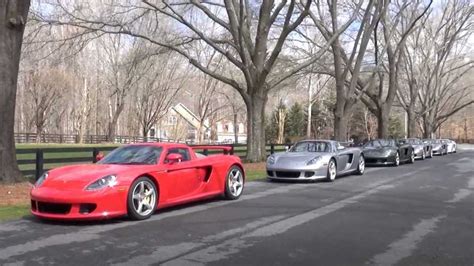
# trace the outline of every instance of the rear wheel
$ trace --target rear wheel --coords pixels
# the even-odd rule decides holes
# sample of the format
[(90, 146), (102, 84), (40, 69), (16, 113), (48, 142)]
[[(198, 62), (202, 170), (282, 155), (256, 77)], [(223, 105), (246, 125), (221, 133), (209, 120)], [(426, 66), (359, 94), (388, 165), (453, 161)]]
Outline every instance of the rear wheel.
[(243, 191), (244, 185), (244, 178), (243, 173), (241, 168), (237, 166), (232, 166), (229, 170), (226, 178), (225, 187), (225, 194), (224, 192), (225, 199), (232, 200), (238, 199), (241, 195)]
[(134, 220), (141, 220), (149, 218), (153, 214), (155, 210), (158, 196), (157, 190), (155, 184), (147, 177), (140, 177), (133, 182), (129, 190), (127, 204), (127, 209), (129, 217)]
[(356, 172), (359, 175), (363, 175), (365, 170), (365, 159), (363, 155), (361, 154), (359, 158), (358, 166)]
[(328, 164), (328, 168), (326, 180), (330, 182), (333, 182), (336, 178), (337, 172), (336, 163), (334, 159), (331, 159)]

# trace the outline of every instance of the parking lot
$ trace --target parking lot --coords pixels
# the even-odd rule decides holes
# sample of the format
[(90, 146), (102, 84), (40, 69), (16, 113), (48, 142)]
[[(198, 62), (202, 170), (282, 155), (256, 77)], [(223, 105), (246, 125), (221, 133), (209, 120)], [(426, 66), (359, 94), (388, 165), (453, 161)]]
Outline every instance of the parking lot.
[(0, 264), (38, 265), (55, 263), (61, 265), (145, 265), (154, 264), (177, 265), (362, 265), (474, 265), (474, 151), (463, 150), (458, 153), (394, 167), (369, 167), (363, 176), (347, 176), (339, 178), (334, 182), (299, 183), (249, 182), (243, 196), (237, 201), (214, 200), (160, 211), (146, 221), (133, 222), (123, 219), (93, 223), (62, 223), (44, 222), (30, 218), (0, 224)]

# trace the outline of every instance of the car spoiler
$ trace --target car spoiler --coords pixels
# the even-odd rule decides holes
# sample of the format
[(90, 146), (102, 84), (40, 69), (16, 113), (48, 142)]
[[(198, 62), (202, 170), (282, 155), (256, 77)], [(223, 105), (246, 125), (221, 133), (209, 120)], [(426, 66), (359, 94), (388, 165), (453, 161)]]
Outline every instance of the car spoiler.
[(198, 145), (196, 146), (192, 146), (190, 147), (194, 150), (198, 149), (199, 150), (204, 150), (204, 153), (207, 153), (208, 150), (223, 150), (223, 153), (226, 154), (230, 154), (233, 149), (233, 147), (231, 146), (210, 146), (202, 145)]

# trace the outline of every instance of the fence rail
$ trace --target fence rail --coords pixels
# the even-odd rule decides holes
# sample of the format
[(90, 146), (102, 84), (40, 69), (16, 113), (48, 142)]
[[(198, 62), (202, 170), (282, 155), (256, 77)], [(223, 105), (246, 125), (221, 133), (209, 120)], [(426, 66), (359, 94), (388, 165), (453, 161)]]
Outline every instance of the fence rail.
[[(14, 133), (15, 143), (59, 143), (72, 144), (79, 143), (80, 139), (79, 135), (75, 134), (42, 134), (40, 139), (38, 142), (38, 135), (35, 133)], [(99, 144), (107, 142), (119, 143), (123, 144), (134, 143), (138, 143), (147, 141), (158, 142), (176, 142), (175, 140), (164, 138), (160, 138), (150, 137), (146, 138), (141, 136), (124, 136), (120, 135), (115, 137), (113, 142), (108, 140), (106, 135), (84, 135), (82, 141), (83, 144)]]
[[(96, 157), (99, 152), (110, 152), (119, 146), (97, 146), (95, 147), (79, 147), (57, 148), (37, 148), (39, 149), (20, 148), (16, 150), (18, 164), (23, 175), (35, 180), (41, 176), (43, 172), (55, 167), (64, 166), (64, 165), (82, 163), (95, 163)], [(226, 145), (231, 147), (230, 154), (245, 158), (247, 152), (245, 144), (232, 144), (230, 145)], [(285, 151), (287, 144), (269, 144), (266, 149), (268, 155), (276, 152)], [(197, 149), (197, 152), (200, 152), (206, 155), (218, 154), (222, 151), (209, 149)], [(190, 145), (190, 147), (196, 146), (198, 145)]]

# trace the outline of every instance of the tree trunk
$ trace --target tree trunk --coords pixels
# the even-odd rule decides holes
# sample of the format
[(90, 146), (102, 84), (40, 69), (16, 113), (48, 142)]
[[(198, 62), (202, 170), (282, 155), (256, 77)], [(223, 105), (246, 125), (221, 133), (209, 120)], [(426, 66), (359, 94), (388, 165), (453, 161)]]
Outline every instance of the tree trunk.
[(416, 120), (416, 115), (415, 115), (413, 110), (408, 109), (407, 114), (407, 134), (408, 138), (412, 138), (416, 137), (416, 125), (417, 127)]
[(107, 141), (111, 142), (115, 142), (116, 131), (117, 127), (118, 120), (123, 109), (124, 105), (120, 105), (116, 111), (115, 111), (111, 121), (108, 123), (107, 140)]
[(36, 131), (36, 143), (41, 143), (43, 128), (42, 126), (38, 126), (37, 124)]
[(377, 114), (378, 129), (377, 134), (378, 132), (378, 138), (385, 139), (389, 137), (389, 132), (388, 132), (390, 116), (390, 107), (384, 104), (379, 110)]
[(247, 109), (247, 117), (248, 115), (247, 124), (247, 154), (246, 159), (250, 162), (260, 162), (266, 160), (265, 137), (265, 127), (264, 122), (265, 112), (265, 107), (267, 99), (267, 95), (254, 95), (250, 97), (246, 105)]
[(233, 117), (234, 129), (234, 143), (237, 144), (238, 144), (238, 137), (239, 133), (238, 124), (238, 114), (234, 111)]
[(148, 140), (148, 134), (150, 129), (146, 126), (143, 126), (142, 129), (142, 133), (144, 142), (147, 142)]
[(0, 123), (1, 127), (0, 132), (0, 182), (13, 182), (22, 180), (22, 176), (17, 165), (14, 136), (15, 106), (18, 75), (23, 34), (28, 12), (30, 1), (26, 0), (4, 0), (0, 2), (0, 69)]

